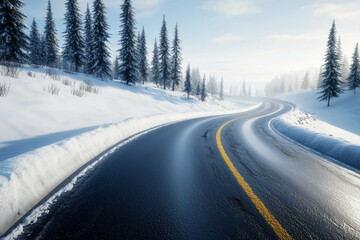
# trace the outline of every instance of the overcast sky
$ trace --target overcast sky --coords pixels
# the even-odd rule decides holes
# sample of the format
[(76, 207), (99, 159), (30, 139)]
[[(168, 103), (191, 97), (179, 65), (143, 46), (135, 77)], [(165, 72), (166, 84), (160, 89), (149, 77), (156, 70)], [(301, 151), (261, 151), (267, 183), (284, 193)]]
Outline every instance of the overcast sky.
[[(190, 63), (199, 66), (202, 73), (221, 75), (227, 83), (245, 80), (257, 87), (261, 87), (275, 76), (283, 72), (296, 71), (311, 67), (318, 67), (322, 64), (329, 30), (334, 18), (342, 43), (344, 52), (350, 60), (355, 44), (360, 41), (360, 0), (354, 0), (321, 0), (317, 1), (311, 0), (134, 0), (138, 30), (144, 26), (147, 36), (149, 51), (152, 51), (154, 39), (159, 36), (163, 13), (166, 16), (170, 38), (172, 40), (175, 23), (179, 24), (179, 31), (182, 42), (184, 64)], [(104, 0), (107, 10), (112, 37), (110, 47), (113, 53), (119, 48), (118, 44), (120, 25), (119, 19), (121, 0)], [(43, 30), (47, 0), (23, 0), (29, 27), (34, 16)], [(51, 0), (56, 20), (56, 25), (61, 46), (63, 45), (64, 15), (64, 0)], [(79, 0), (82, 12), (85, 12), (86, 3), (92, 4), (92, 0)]]

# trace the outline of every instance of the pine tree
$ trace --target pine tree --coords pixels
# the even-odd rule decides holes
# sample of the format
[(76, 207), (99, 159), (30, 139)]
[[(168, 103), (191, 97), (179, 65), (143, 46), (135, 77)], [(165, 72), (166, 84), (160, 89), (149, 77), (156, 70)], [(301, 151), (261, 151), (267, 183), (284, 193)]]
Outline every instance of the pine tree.
[(176, 25), (172, 49), (171, 64), (171, 71), (172, 87), (172, 91), (175, 91), (175, 87), (179, 86), (182, 77), (181, 74), (181, 63), (182, 59), (181, 54), (181, 49), (179, 36), (178, 31), (178, 25)]
[(309, 72), (306, 72), (306, 73), (303, 80), (301, 87), (302, 90), (307, 90), (310, 86), (310, 81)]
[(87, 7), (85, 15), (85, 19), (84, 23), (85, 23), (84, 29), (85, 37), (84, 36), (85, 44), (84, 65), (84, 70), (86, 74), (92, 74), (93, 58), (93, 24), (89, 4), (87, 4)]
[(148, 54), (147, 50), (146, 41), (146, 37), (144, 28), (143, 27), (142, 32), (140, 35), (139, 52), (139, 66), (140, 76), (142, 84), (147, 81), (149, 73), (149, 66), (147, 58), (147, 54)]
[(340, 36), (339, 35), (337, 42), (337, 51), (339, 59), (340, 66), (343, 60), (343, 56), (344, 58), (343, 54), (342, 45)]
[(36, 65), (40, 65), (43, 60), (42, 58), (41, 60), (41, 38), (40, 34), (38, 30), (37, 24), (35, 19), (34, 17), (31, 27), (30, 36), (29, 53), (30, 51), (29, 57), (30, 63)]
[(71, 70), (75, 70), (75, 72), (79, 72), (80, 68), (83, 66), (84, 60), (84, 42), (83, 37), (81, 31), (81, 16), (77, 0), (68, 0), (65, 4), (66, 7), (65, 20), (66, 29), (64, 33), (65, 42), (63, 54), (63, 58), (70, 69)]
[(316, 85), (317, 89), (320, 89), (323, 82), (322, 78), (323, 66), (320, 66), (318, 79), (317, 82), (317, 87)]
[(184, 86), (184, 92), (187, 93), (187, 97), (189, 98), (192, 88), (191, 90), (191, 80), (190, 69), (190, 65), (188, 65), (186, 72), (186, 74)]
[(223, 101), (224, 99), (224, 89), (223, 82), (223, 78), (221, 78), (220, 87), (220, 96), (219, 94), (220, 101)]
[(112, 75), (111, 70), (110, 53), (107, 44), (110, 41), (108, 40), (110, 36), (108, 32), (109, 28), (106, 17), (106, 11), (105, 6), (101, 0), (94, 0), (93, 5), (93, 20), (94, 18), (93, 26), (93, 39), (92, 60), (92, 64), (91, 72), (97, 77), (101, 78), (102, 80), (106, 79), (110, 79)]
[(355, 96), (356, 92), (356, 90), (359, 86), (360, 88), (360, 64), (359, 59), (358, 44), (356, 44), (356, 46), (352, 59), (352, 63), (350, 69), (350, 73), (347, 80), (348, 82), (348, 84), (349, 90), (353, 90)]
[(321, 101), (327, 101), (327, 105), (329, 108), (331, 98), (335, 97), (339, 97), (339, 95), (343, 92), (340, 86), (342, 85), (340, 70), (339, 58), (337, 50), (336, 41), (336, 32), (335, 21), (334, 21), (331, 29), (329, 35), (327, 45), (327, 50), (325, 56), (325, 60), (324, 69), (322, 75), (323, 82), (321, 86), (322, 91), (318, 93), (322, 95), (317, 98)]
[(40, 49), (39, 53), (40, 55), (40, 59), (42, 59), (42, 61), (44, 61), (45, 59), (45, 62), (43, 62), (42, 63), (42, 65), (46, 65), (46, 49), (46, 45), (47, 43), (45, 34), (41, 34), (43, 35), (40, 35)]
[(217, 81), (215, 76), (213, 75), (212, 74), (209, 78), (208, 82), (207, 83), (207, 91), (212, 95), (218, 94), (216, 93), (218, 92), (217, 85)]
[(137, 80), (138, 82), (142, 83), (140, 69), (140, 59), (141, 59), (140, 55), (141, 35), (140, 30), (137, 35), (136, 42), (136, 62), (138, 71), (137, 74)]
[(163, 84), (163, 87), (165, 90), (169, 83), (170, 70), (169, 55), (169, 47), (168, 32), (167, 30), (165, 16), (163, 18), (163, 22), (160, 35), (160, 47), (159, 51), (160, 67), (159, 65), (160, 71), (160, 80)]
[(207, 96), (206, 89), (206, 79), (205, 75), (204, 75), (201, 87), (201, 101), (205, 102), (203, 101), (205, 101)]
[(347, 60), (343, 53), (341, 40), (339, 35), (337, 43), (337, 50), (339, 58), (340, 70), (341, 68), (340, 74), (341, 72), (342, 87), (345, 87), (345, 83), (347, 76), (347, 70), (348, 66), (345, 66)]
[(22, 13), (21, 9), (23, 5), (22, 1), (18, 0), (2, 0), (0, 3), (0, 61), (6, 64), (10, 64), (11, 62), (18, 63), (24, 63), (28, 62), (28, 57), (26, 52), (28, 47), (28, 38), (24, 31), (26, 30), (25, 20), (26, 16)]
[(345, 55), (343, 58), (342, 65), (341, 73), (343, 84), (343, 89), (345, 89), (347, 84), (347, 79), (349, 75), (349, 67), (350, 69), (348, 59)]
[(151, 71), (152, 75), (152, 81), (158, 86), (160, 83), (160, 77), (159, 60), (159, 52), (156, 39), (155, 40), (153, 52), (152, 65)]
[(55, 22), (53, 18), (53, 16), (51, 4), (50, 0), (48, 2), (46, 19), (45, 20), (45, 29), (44, 33), (45, 43), (44, 42), (45, 49), (44, 47), (45, 55), (45, 64), (50, 67), (54, 67), (58, 65), (59, 61), (59, 46), (58, 41), (56, 35), (56, 29)]
[(247, 94), (246, 87), (246, 83), (244, 79), (242, 87), (242, 94), (240, 95), (246, 96)]
[(202, 83), (198, 82), (196, 88), (195, 95), (199, 97), (200, 100), (201, 92), (201, 84)]
[(135, 15), (132, 6), (131, 0), (125, 0), (121, 8), (122, 12), (120, 16), (121, 20), (120, 42), (121, 47), (119, 51), (120, 57), (119, 77), (128, 84), (132, 83), (135, 84), (137, 80), (138, 73), (137, 56), (136, 45), (135, 24)]
[(118, 73), (120, 65), (120, 57), (117, 55), (115, 58), (114, 64), (113, 75), (113, 79), (117, 79), (119, 78)]
[(193, 94), (196, 94), (196, 89), (199, 84), (200, 84), (201, 87), (202, 78), (199, 68), (200, 67), (192, 67), (191, 74), (192, 91)]

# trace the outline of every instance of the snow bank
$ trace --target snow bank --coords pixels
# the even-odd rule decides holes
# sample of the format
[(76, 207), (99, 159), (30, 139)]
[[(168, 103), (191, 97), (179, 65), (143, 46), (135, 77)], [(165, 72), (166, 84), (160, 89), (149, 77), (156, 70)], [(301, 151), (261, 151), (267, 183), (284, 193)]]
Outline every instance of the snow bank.
[(275, 129), (284, 135), (292, 139), (309, 148), (326, 155), (353, 167), (360, 170), (360, 136), (339, 128), (317, 119), (311, 114), (302, 112), (298, 109), (295, 109), (283, 116), (273, 120), (272, 125)]
[(327, 108), (327, 103), (323, 101), (319, 103), (317, 91), (310, 90), (302, 92), (292, 93), (283, 94), (276, 97), (296, 104), (301, 111), (309, 113), (313, 115), (318, 119), (322, 121), (326, 122), (332, 125), (350, 132), (360, 135), (360, 94), (355, 95), (355, 97), (351, 91), (346, 91), (345, 93), (341, 94), (339, 98), (333, 98), (331, 101), (331, 106)]
[[(123, 140), (138, 133), (164, 124), (187, 119), (214, 115), (235, 113), (240, 111), (219, 112), (205, 112), (173, 114), (168, 114), (127, 120), (91, 131), (69, 139), (62, 141), (0, 162), (0, 197), (1, 201), (0, 210), (0, 235), (2, 234), (18, 220), (23, 216), (58, 185), (81, 167), (101, 153)], [(248, 111), (257, 108), (259, 104), (243, 109), (241, 111)]]

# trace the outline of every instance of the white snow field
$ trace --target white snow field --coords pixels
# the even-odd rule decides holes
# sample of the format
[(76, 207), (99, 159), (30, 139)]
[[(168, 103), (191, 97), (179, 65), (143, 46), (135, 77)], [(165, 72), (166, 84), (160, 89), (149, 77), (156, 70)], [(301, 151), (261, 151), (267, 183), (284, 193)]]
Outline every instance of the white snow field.
[(279, 132), (309, 148), (329, 156), (360, 171), (360, 95), (354, 96), (352, 92), (346, 92), (336, 99), (333, 99), (330, 107), (328, 108), (325, 102), (318, 102), (316, 91), (307, 91), (297, 93), (280, 95), (279, 98), (293, 103), (297, 105), (293, 111), (273, 121), (273, 125)]
[(132, 136), (152, 128), (165, 124), (186, 119), (245, 111), (256, 108), (259, 104), (249, 103), (245, 104), (237, 103), (221, 102), (211, 99), (203, 103), (194, 99), (187, 99), (180, 93), (173, 93), (161, 90), (149, 85), (145, 86), (129, 86), (116, 82), (103, 82), (97, 79), (80, 74), (74, 75), (57, 70), (34, 69), (29, 67), (23, 67), (16, 78), (9, 77), (2, 75), (0, 70), (0, 84), (7, 83), (11, 85), (7, 97), (0, 97), (0, 229), (1, 235), (63, 181), (91, 160), (111, 147)]

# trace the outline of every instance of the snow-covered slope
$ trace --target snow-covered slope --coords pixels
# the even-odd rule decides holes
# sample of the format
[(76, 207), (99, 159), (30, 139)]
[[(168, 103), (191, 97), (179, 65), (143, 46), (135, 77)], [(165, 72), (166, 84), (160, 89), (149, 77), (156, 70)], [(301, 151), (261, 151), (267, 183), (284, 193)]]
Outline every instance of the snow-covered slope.
[[(105, 126), (111, 123), (121, 122), (126, 119), (170, 113), (177, 113), (217, 111), (242, 107), (242, 105), (232, 105), (228, 103), (213, 101), (203, 103), (193, 99), (188, 100), (180, 93), (174, 93), (151, 87), (152, 83), (147, 86), (128, 86), (121, 83), (100, 81), (94, 78), (83, 75), (73, 75), (58, 71), (49, 76), (44, 69), (24, 68), (19, 74), (18, 78), (11, 78), (0, 75), (0, 83), (6, 82), (11, 85), (9, 93), (6, 98), (0, 98), (0, 161), (37, 148), (95, 129), (100, 126)], [(73, 90), (78, 90), (80, 86), (89, 86), (83, 82), (93, 84), (93, 89), (100, 92), (96, 94), (85, 92), (85, 96), (81, 97), (72, 94)], [(59, 89), (58, 95), (49, 94), (49, 89)]]
[[(102, 82), (96, 79), (82, 75), (73, 75), (60, 72), (48, 75), (43, 69), (24, 68), (17, 78), (0, 76), (0, 82), (7, 82), (11, 84), (10, 92), (6, 98), (0, 98), (0, 217), (0, 236), (5, 231), (60, 183), (96, 156), (129, 137), (152, 128), (168, 123), (191, 118), (236, 112), (241, 108), (245, 111), (244, 104), (234, 104), (212, 100), (203, 103), (193, 99), (185, 99), (181, 93), (171, 93), (148, 86), (128, 86), (114, 82)], [(80, 90), (80, 86), (89, 88), (92, 92), (84, 92)]]
[(333, 98), (331, 101), (331, 106), (327, 108), (326, 102), (319, 102), (318, 97), (320, 96), (314, 91), (304, 91), (306, 92), (301, 92), (289, 94), (285, 94), (278, 96), (278, 98), (291, 102), (297, 105), (299, 109), (303, 111), (311, 114), (318, 119), (353, 133), (360, 135), (360, 93), (354, 96), (352, 92), (347, 91), (338, 98)]
[(327, 155), (350, 166), (360, 170), (360, 96), (355, 96), (348, 91), (339, 98), (334, 100), (332, 104), (329, 108), (323, 103), (319, 103), (317, 99), (317, 95), (315, 91), (307, 91), (298, 93), (278, 96), (282, 99), (293, 103), (298, 106), (291, 112), (273, 121), (273, 125), (279, 132), (292, 139), (314, 150)]

